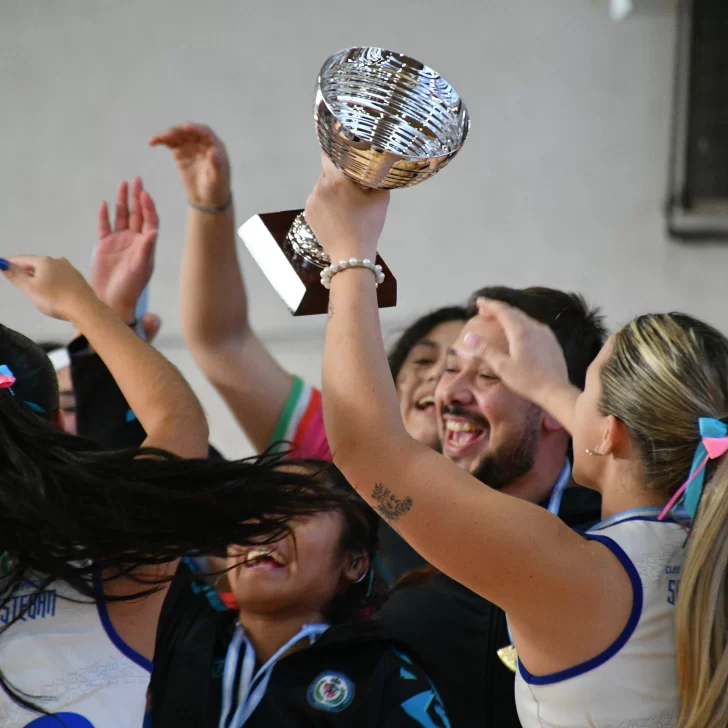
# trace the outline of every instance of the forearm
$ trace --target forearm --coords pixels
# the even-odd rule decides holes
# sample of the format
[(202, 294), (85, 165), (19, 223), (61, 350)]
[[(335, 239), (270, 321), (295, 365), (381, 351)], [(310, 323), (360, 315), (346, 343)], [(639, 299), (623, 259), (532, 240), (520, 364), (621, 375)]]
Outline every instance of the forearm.
[(188, 214), (185, 248), (183, 255), (181, 289), (181, 323), (183, 335), (194, 354), (225, 343), (233, 338), (244, 338), (250, 331), (248, 323), (247, 299), (236, 248), (233, 206), (224, 212), (215, 214), (203, 213), (191, 207)]
[(330, 314), (327, 327), (324, 357), (324, 413), (327, 435), (335, 460), (343, 462), (357, 459), (371, 454), (374, 441), (381, 442), (386, 431), (388, 443), (406, 443), (411, 439), (405, 430), (401, 418), (397, 396), (388, 364), (382, 339), (374, 278), (369, 270), (354, 268), (333, 277), (330, 292)]
[(277, 422), (293, 384), (293, 377), (280, 366), (249, 326), (246, 294), (236, 249), (233, 212), (231, 208), (220, 214), (206, 214), (190, 208), (182, 273), (182, 330), (193, 358), (223, 398), (256, 450), (264, 450), (269, 444)]
[(575, 415), (575, 411), (576, 401), (581, 393), (581, 390), (574, 386), (566, 383), (563, 387), (553, 388), (546, 392), (541, 403), (542, 408), (558, 421), (570, 435), (574, 435)]
[(168, 360), (141, 339), (108, 307), (96, 298), (89, 297), (78, 303), (71, 322), (81, 331), (104, 362), (148, 436), (145, 444), (164, 448), (186, 457), (205, 457), (207, 452), (208, 428), (206, 418), (198, 400), (182, 376)]

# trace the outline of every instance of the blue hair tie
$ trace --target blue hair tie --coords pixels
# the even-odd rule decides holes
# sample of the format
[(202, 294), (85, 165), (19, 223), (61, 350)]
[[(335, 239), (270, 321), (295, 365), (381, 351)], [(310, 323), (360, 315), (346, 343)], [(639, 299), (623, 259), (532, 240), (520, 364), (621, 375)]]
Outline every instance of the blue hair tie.
[(694, 520), (702, 494), (704, 485), (704, 470), (708, 461), (720, 457), (728, 451), (728, 425), (714, 418), (700, 418), (698, 422), (701, 439), (696, 449), (688, 478), (671, 498), (657, 519), (662, 520), (672, 509), (682, 501), (684, 506), (690, 517)]

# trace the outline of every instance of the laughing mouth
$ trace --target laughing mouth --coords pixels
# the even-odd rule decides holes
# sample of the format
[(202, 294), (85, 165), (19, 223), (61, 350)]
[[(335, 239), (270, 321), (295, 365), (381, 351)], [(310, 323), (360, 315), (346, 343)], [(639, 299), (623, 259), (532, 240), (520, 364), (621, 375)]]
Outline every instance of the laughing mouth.
[(252, 548), (246, 554), (242, 565), (248, 568), (283, 568), (288, 564), (283, 557), (276, 549), (266, 548)]
[(428, 395), (419, 399), (416, 403), (416, 408), (420, 411), (430, 412), (434, 412), (435, 406), (435, 400), (433, 395)]
[(461, 453), (485, 436), (485, 429), (469, 421), (446, 419), (444, 423), (445, 427), (445, 445), (450, 452), (457, 453)]

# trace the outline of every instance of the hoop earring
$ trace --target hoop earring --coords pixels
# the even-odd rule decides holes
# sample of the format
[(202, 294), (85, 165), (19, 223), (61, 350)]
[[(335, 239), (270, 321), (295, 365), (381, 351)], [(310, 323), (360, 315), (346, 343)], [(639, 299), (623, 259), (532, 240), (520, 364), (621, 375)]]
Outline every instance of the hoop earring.
[(592, 450), (588, 448), (585, 451), (586, 454), (590, 456), (601, 456), (604, 454), (598, 450), (600, 449), (598, 449)]
[(367, 575), (369, 570), (367, 569), (361, 574), (355, 582), (355, 584), (359, 584), (360, 583), (365, 579)]

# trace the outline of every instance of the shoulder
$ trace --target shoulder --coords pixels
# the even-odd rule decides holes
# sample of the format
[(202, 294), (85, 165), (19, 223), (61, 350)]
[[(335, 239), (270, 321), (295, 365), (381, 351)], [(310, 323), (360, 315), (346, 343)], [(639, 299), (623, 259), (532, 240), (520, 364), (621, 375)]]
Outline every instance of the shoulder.
[(425, 700), (444, 715), (441, 700), (426, 667), (413, 647), (392, 635), (389, 629), (380, 623), (374, 621), (349, 626), (350, 654), (357, 668), (353, 673), (366, 689), (371, 699), (380, 701), (382, 715), (391, 713), (408, 715), (418, 703)]
[(235, 617), (234, 613), (219, 607), (215, 600), (214, 590), (195, 576), (194, 565), (183, 561), (169, 590), (161, 613), (155, 646), (154, 667), (150, 685), (150, 693), (155, 725), (181, 724), (180, 720), (186, 725), (202, 725), (200, 715), (206, 714), (210, 697), (218, 695), (220, 672), (219, 665), (224, 658)]
[(671, 556), (675, 550), (682, 551), (686, 540), (686, 532), (675, 522), (636, 517), (594, 529), (584, 534), (588, 539), (598, 541), (609, 548), (621, 561), (634, 561), (636, 566), (645, 561), (661, 561)]
[[(428, 728), (449, 728), (450, 724), (438, 692), (423, 667), (406, 652), (382, 640), (352, 642), (347, 651), (331, 648), (320, 651), (319, 658), (315, 660), (316, 670), (306, 689), (306, 700), (311, 709), (332, 714), (354, 711), (368, 723), (391, 728), (424, 726)], [(345, 653), (346, 659), (340, 659)]]
[(407, 652), (393, 647), (389, 649), (383, 661), (385, 667), (382, 677), (382, 724), (388, 726), (425, 726), (429, 728), (447, 728), (450, 724), (443, 703), (436, 687), (424, 668)]
[(271, 446), (284, 441), (295, 446), (294, 457), (309, 457), (330, 460), (331, 455), (326, 438), (323, 418), (322, 395), (320, 390), (307, 383), (298, 376), (294, 376), (290, 392), (277, 421), (270, 442)]
[(215, 636), (224, 624), (234, 621), (234, 614), (225, 609), (214, 589), (197, 577), (194, 563), (185, 559), (181, 563), (166, 596), (160, 616), (155, 652), (155, 665), (165, 663), (170, 660), (181, 650), (200, 649), (215, 642)]

